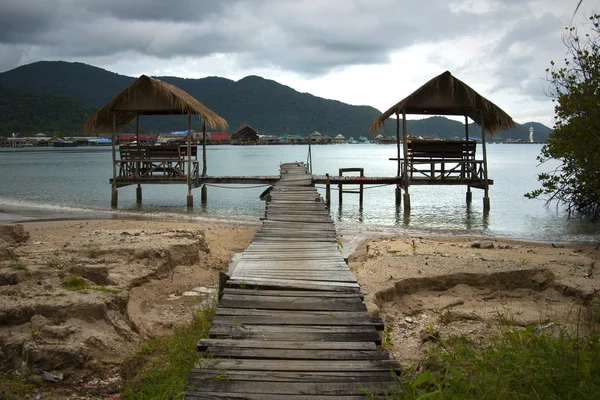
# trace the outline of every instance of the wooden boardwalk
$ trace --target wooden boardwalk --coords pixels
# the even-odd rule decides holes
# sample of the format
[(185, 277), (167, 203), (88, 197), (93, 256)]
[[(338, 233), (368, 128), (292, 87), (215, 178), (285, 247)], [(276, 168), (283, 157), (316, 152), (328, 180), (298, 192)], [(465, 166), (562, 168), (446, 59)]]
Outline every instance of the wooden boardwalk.
[(390, 359), (388, 353), (377, 349), (384, 322), (368, 314), (356, 279), (344, 261), (338, 247), (335, 228), (325, 204), (312, 184), (312, 177), (302, 163), (281, 164), (281, 178), (274, 186), (266, 205), (266, 216), (261, 229), (243, 254), (226, 287), (220, 300), (209, 338), (200, 340), (198, 348), (206, 354), (198, 366), (189, 374), (185, 399), (365, 399), (368, 392), (376, 398), (392, 391), (395, 386), (394, 379), (399, 370), (398, 362)]

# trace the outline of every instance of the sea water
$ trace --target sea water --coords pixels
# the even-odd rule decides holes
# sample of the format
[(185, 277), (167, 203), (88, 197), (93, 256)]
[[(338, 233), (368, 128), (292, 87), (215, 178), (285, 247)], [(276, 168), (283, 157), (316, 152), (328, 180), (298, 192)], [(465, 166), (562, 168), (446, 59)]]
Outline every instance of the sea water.
[[(529, 200), (523, 194), (540, 187), (536, 174), (554, 169), (556, 162), (539, 166), (536, 158), (542, 146), (538, 144), (487, 144), (489, 178), (495, 181), (490, 188), (491, 211), (483, 213), (483, 190), (473, 189), (473, 203), (466, 204), (466, 186), (410, 186), (411, 212), (407, 215), (395, 203), (394, 186), (365, 186), (363, 208), (359, 207), (357, 195), (345, 194), (339, 205), (337, 191), (332, 191), (331, 216), (340, 230), (408, 234), (478, 235), (542, 241), (600, 241), (600, 225), (578, 218), (571, 218), (553, 205), (547, 206), (543, 200)], [(74, 148), (44, 148), (0, 149), (0, 223), (32, 219), (65, 218), (145, 218), (198, 220), (218, 218), (239, 221), (257, 221), (264, 213), (264, 203), (258, 197), (268, 187), (263, 185), (212, 185), (208, 187), (208, 203), (201, 206), (199, 189), (194, 190), (196, 207), (190, 212), (186, 207), (187, 185), (143, 185), (143, 205), (135, 204), (135, 185), (119, 189), (119, 207), (116, 212), (110, 208), (111, 149), (106, 147), (78, 147)], [(308, 160), (308, 145), (258, 146), (241, 146), (219, 145), (207, 147), (208, 176), (223, 176), (278, 175), (279, 163)], [(396, 145), (346, 144), (312, 146), (312, 173), (338, 175), (339, 168), (364, 168), (365, 176), (396, 176), (397, 163), (388, 159), (396, 157)], [(324, 188), (318, 187), (320, 193), (325, 196)], [(482, 158), (480, 144), (478, 158)]]

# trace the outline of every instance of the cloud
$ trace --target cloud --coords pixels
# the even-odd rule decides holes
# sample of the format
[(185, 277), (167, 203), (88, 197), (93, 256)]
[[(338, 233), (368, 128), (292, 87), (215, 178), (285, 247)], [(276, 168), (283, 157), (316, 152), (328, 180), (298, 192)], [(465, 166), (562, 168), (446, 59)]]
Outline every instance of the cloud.
[[(214, 75), (238, 78), (251, 74), (261, 75), (325, 97), (383, 108), (405, 96), (436, 74), (448, 70), (490, 99), (504, 100), (516, 96), (526, 103), (541, 102), (535, 110), (544, 109), (547, 100), (543, 93), (545, 70), (550, 60), (562, 58), (564, 54), (560, 34), (575, 10), (576, 2), (558, 0), (276, 0), (1, 0), (0, 5), (0, 72), (37, 60), (61, 60), (87, 62), (122, 74), (137, 75), (144, 73), (190, 77)], [(585, 0), (575, 20), (584, 20), (594, 5)], [(384, 94), (388, 87), (392, 94)]]
[(207, 57), (216, 54), (227, 54), (236, 58), (241, 65), (268, 65), (307, 74), (325, 74), (333, 69), (351, 65), (384, 63), (389, 61), (391, 52), (408, 47), (418, 42), (432, 42), (476, 34), (492, 21), (494, 14), (470, 7), (460, 7), (442, 0), (433, 0), (424, 5), (423, 1), (379, 0), (332, 0), (325, 2), (318, 0), (293, 1), (287, 0), (248, 0), (204, 1), (182, 0), (170, 2), (159, 0), (94, 0), (56, 0), (26, 2), (21, 0), (5, 0), (1, 6), (0, 29), (0, 43), (13, 46), (38, 45), (40, 56), (71, 57), (102, 56), (128, 51), (166, 59), (179, 56)]

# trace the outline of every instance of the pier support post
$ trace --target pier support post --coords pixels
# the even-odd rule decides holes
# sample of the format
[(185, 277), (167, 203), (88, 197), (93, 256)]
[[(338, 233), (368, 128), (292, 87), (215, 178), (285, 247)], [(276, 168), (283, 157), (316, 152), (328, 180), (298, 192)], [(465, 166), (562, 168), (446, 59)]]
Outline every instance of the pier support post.
[(472, 194), (471, 187), (469, 186), (467, 186), (466, 201), (467, 204), (471, 204), (472, 200)]
[(112, 189), (111, 194), (111, 207), (113, 208), (117, 208), (118, 204), (118, 190), (116, 189)]
[(330, 208), (331, 200), (331, 187), (329, 178), (329, 174), (327, 172), (326, 177), (327, 177), (326, 190), (326, 204), (328, 208)]
[(338, 185), (339, 204), (342, 204), (343, 189), (341, 188), (343, 187), (341, 181), (340, 182)]
[(363, 204), (363, 184), (360, 184), (359, 187), (359, 206), (362, 210)]
[(193, 200), (193, 196), (192, 194), (188, 194), (187, 197), (187, 208), (193, 208), (194, 206)]
[(207, 203), (207, 187), (206, 185), (202, 185), (201, 190), (201, 203), (204, 207)]
[(142, 202), (142, 188), (140, 184), (139, 183), (136, 189), (136, 204), (141, 204)]
[(490, 210), (490, 200), (489, 196), (486, 195), (483, 199), (483, 211), (485, 212), (489, 212)]
[(405, 193), (403, 197), (404, 197), (404, 213), (410, 213), (411, 206), (410, 201), (410, 195), (409, 193)]
[(402, 196), (401, 189), (398, 185), (395, 190), (395, 198), (396, 206), (400, 206), (402, 202)]

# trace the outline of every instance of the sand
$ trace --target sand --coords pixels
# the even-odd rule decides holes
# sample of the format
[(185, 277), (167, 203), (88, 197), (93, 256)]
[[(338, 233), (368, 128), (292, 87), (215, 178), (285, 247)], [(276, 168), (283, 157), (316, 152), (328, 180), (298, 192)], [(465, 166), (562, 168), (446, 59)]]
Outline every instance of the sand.
[(365, 240), (349, 258), (349, 265), (366, 293), (365, 302), (371, 313), (382, 317), (386, 324), (389, 351), (405, 368), (418, 367), (424, 358), (432, 332), (440, 339), (463, 334), (476, 341), (482, 340), (495, 330), (503, 326), (520, 327), (528, 326), (543, 327), (553, 324), (573, 324), (581, 317), (580, 310), (582, 305), (597, 297), (600, 290), (599, 262), (600, 251), (595, 245), (536, 243), (497, 239), (466, 237), (388, 237)]
[[(195, 310), (217, 293), (219, 271), (226, 271), (234, 254), (243, 251), (250, 242), (258, 226), (226, 223), (193, 223), (117, 220), (32, 222), (23, 224), (25, 235), (0, 228), (0, 372), (27, 374), (72, 387), (74, 391), (113, 393), (118, 392), (120, 363), (146, 338), (170, 334), (175, 326), (189, 322)], [(89, 289), (76, 291), (68, 290), (64, 283), (73, 277), (82, 277)]]
[[(24, 232), (0, 233), (0, 372), (29, 372), (46, 379), (72, 383), (75, 387), (104, 386), (107, 393), (118, 390), (118, 368), (124, 357), (146, 338), (170, 333), (174, 327), (190, 320), (192, 313), (217, 291), (219, 271), (227, 272), (231, 259), (247, 247), (258, 228), (259, 224), (198, 223), (116, 220), (30, 222), (23, 224)], [(349, 265), (361, 285), (369, 311), (386, 321), (386, 348), (406, 367), (418, 366), (422, 362), (433, 331), (440, 337), (466, 335), (482, 340), (499, 322), (519, 326), (532, 324), (541, 326), (572, 321), (582, 303), (598, 296), (600, 279), (597, 275), (597, 263), (600, 251), (593, 245), (571, 245), (460, 237), (359, 237), (348, 234), (340, 237), (346, 249), (362, 242), (349, 257)], [(83, 277), (90, 288), (82, 291), (70, 291), (63, 285), (74, 276)]]

